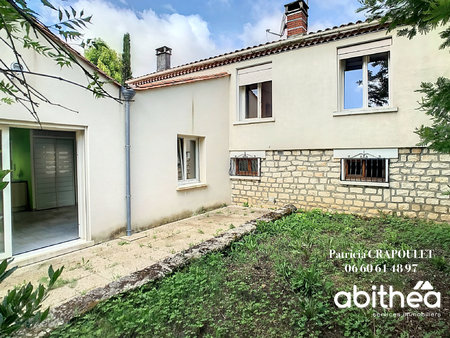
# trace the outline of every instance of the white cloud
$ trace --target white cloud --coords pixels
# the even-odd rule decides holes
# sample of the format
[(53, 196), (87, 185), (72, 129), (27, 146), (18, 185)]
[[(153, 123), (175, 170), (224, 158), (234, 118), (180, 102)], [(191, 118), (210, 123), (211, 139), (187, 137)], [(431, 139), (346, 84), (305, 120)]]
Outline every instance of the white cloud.
[(333, 26), (333, 25), (330, 21), (326, 20), (318, 20), (320, 21), (315, 21), (310, 23), (308, 27), (308, 31), (311, 32), (315, 32), (319, 30), (323, 30), (327, 28), (332, 28)]
[(198, 15), (184, 16), (176, 13), (159, 15), (150, 9), (137, 13), (130, 9), (119, 8), (103, 0), (79, 0), (72, 6), (78, 10), (84, 9), (88, 13), (93, 15), (92, 23), (84, 33), (84, 39), (99, 37), (106, 41), (112, 48), (121, 53), (123, 34), (129, 32), (131, 38), (132, 64), (133, 76), (138, 76), (152, 72), (156, 70), (156, 62), (155, 49), (162, 46), (166, 45), (172, 48), (172, 66), (183, 64), (214, 55), (218, 53), (216, 46), (211, 37), (207, 22)]
[(279, 5), (279, 4), (268, 1), (260, 1), (252, 6), (251, 12), (254, 19), (255, 18), (254, 22), (249, 22), (244, 25), (243, 30), (239, 37), (244, 47), (256, 45), (280, 39), (277, 36), (266, 32), (267, 29), (277, 34), (281, 32), (282, 28), (282, 22), (284, 14), (284, 7)]
[(176, 9), (171, 4), (167, 3), (168, 4), (164, 4), (163, 7), (164, 8), (168, 11), (172, 13), (175, 13), (176, 11)]

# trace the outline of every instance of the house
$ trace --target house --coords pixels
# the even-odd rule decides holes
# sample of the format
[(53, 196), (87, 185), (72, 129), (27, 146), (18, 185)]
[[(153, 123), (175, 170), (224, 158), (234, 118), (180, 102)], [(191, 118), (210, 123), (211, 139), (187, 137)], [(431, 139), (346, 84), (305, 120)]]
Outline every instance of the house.
[[(188, 215), (200, 208), (229, 203), (274, 207), (290, 203), (305, 209), (318, 208), (373, 216), (380, 212), (396, 212), (407, 216), (449, 222), (450, 201), (441, 192), (447, 188), (450, 175), (450, 157), (416, 145), (419, 140), (414, 130), (429, 119), (416, 109), (421, 96), (417, 91), (422, 81), (434, 81), (439, 76), (450, 76), (447, 51), (439, 50), (440, 39), (437, 31), (409, 40), (396, 34), (377, 22), (358, 22), (307, 34), (308, 6), (303, 0), (286, 4), (287, 38), (176, 67), (170, 68), (171, 49), (166, 46), (157, 49), (158, 71), (129, 81), (136, 94), (130, 105), (131, 173), (131, 211), (133, 232)], [(78, 115), (48, 105), (41, 112), (42, 130), (20, 106), (0, 106), (0, 118), (3, 168), (12, 167), (11, 183), (3, 193), (3, 247), (0, 241), (0, 256), (40, 256), (73, 249), (115, 236), (126, 227), (125, 135), (123, 106), (112, 100), (96, 100), (87, 92), (61, 83), (54, 89), (54, 82), (38, 79), (40, 85), (53, 97), (78, 110)], [(34, 58), (34, 68), (54, 72), (54, 65), (46, 59)], [(65, 76), (78, 80), (83, 76), (71, 69), (63, 71)], [(43, 244), (34, 245), (41, 234), (44, 238)], [(111, 83), (109, 90), (119, 92), (118, 86)], [(30, 227), (30, 217), (39, 223)], [(70, 235), (63, 243), (61, 234)], [(50, 232), (48, 219), (54, 220)]]

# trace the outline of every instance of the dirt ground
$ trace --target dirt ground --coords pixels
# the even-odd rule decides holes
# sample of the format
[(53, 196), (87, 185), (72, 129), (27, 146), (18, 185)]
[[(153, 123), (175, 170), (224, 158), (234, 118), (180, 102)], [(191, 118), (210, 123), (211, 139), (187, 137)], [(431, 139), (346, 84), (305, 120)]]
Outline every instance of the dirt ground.
[(260, 217), (269, 210), (249, 207), (228, 206), (199, 215), (134, 234), (129, 237), (123, 237), (41, 262), (19, 268), (1, 284), (0, 299), (13, 287), (29, 281), (35, 285), (46, 282), (47, 270), (50, 264), (55, 270), (64, 265), (64, 270), (56, 285), (56, 288), (51, 291), (43, 306), (54, 306), (59, 305), (78, 295), (82, 295), (95, 288), (100, 287), (131, 273), (144, 268), (160, 260), (213, 237), (231, 228), (236, 227), (248, 221)]

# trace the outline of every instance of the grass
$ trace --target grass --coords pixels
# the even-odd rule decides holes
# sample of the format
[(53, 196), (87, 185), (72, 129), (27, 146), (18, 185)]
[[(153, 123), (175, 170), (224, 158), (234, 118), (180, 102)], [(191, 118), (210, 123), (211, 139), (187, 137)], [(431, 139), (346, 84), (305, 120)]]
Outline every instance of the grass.
[[(261, 223), (255, 232), (234, 243), (225, 252), (209, 254), (160, 281), (151, 283), (142, 288), (102, 303), (86, 314), (66, 326), (51, 333), (51, 337), (152, 337), (226, 337), (231, 336), (252, 337), (444, 337), (449, 331), (449, 291), (450, 226), (389, 216), (367, 219), (351, 215), (325, 213), (318, 211), (298, 213), (272, 223)], [(442, 309), (399, 309), (398, 305), (391, 311), (370, 307), (366, 309), (351, 308), (339, 309), (334, 304), (333, 298), (337, 291), (350, 291), (355, 283), (359, 290), (370, 290), (371, 285), (392, 285), (398, 291), (411, 292), (416, 282), (421, 280), (430, 282), (442, 295)], [(432, 249), (435, 259), (329, 259), (330, 248), (340, 252), (376, 249)], [(345, 273), (344, 264), (359, 266), (369, 264), (386, 264), (388, 269), (398, 264), (418, 264), (417, 273), (363, 273)], [(378, 313), (387, 315), (398, 312), (435, 312), (439, 317), (416, 317), (374, 316)]]

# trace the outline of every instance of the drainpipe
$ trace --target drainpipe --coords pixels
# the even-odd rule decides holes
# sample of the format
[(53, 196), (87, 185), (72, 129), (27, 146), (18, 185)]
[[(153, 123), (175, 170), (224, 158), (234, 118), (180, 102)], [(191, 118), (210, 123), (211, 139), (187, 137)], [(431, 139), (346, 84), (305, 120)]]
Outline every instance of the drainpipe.
[(130, 120), (130, 102), (133, 98), (136, 92), (132, 89), (122, 87), (122, 94), (124, 98), (125, 102), (125, 136), (126, 164), (126, 202), (127, 224), (126, 235), (130, 237), (132, 232), (131, 227), (131, 204), (130, 181)]

